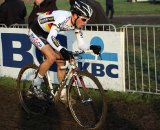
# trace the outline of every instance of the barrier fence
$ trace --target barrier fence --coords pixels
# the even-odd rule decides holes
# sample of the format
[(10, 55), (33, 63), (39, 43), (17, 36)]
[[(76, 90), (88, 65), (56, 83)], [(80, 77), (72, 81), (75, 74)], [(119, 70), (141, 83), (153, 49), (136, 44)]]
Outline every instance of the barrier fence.
[[(125, 82), (126, 86), (125, 87), (127, 92), (136, 92), (145, 93), (156, 94), (160, 94), (160, 59), (159, 61), (160, 55), (160, 25), (131, 25), (125, 25), (120, 28), (120, 32), (121, 31), (125, 32)], [(96, 24), (98, 25), (87, 25), (84, 29), (84, 30), (105, 31), (117, 31), (115, 26), (111, 24), (107, 25), (100, 25)], [(16, 25), (18, 24), (10, 26), (13, 28), (28, 28), (28, 25)], [(0, 25), (0, 27), (7, 27), (4, 25)]]
[(3, 28), (1, 27), (6, 28), (8, 27), (4, 24), (0, 24), (0, 28)]
[(126, 32), (125, 33), (125, 65), (126, 77), (125, 75), (126, 81), (126, 91), (135, 92), (147, 93), (154, 94), (160, 94), (160, 59), (159, 61), (160, 55), (160, 26), (144, 25), (127, 25), (122, 27), (122, 31)]

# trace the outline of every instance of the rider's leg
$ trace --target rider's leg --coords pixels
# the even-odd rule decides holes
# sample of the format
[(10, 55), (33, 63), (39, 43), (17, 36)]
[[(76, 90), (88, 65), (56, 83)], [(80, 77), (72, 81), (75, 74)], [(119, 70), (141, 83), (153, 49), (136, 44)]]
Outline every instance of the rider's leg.
[[(56, 61), (57, 65), (57, 75), (59, 83), (61, 83), (61, 82), (64, 78), (66, 71), (66, 69), (62, 69), (59, 67), (64, 66), (64, 62), (66, 61), (62, 60), (58, 60)], [(61, 102), (63, 103), (67, 103), (66, 91), (66, 87), (65, 85), (61, 92), (60, 97)], [(56, 95), (56, 94), (55, 93), (55, 95)]]
[(34, 85), (37, 86), (41, 85), (42, 79), (51, 66), (56, 60), (57, 59), (61, 58), (60, 57), (59, 54), (55, 52), (49, 44), (48, 44), (44, 46), (43, 47), (41, 50), (41, 52), (45, 55), (45, 59), (46, 58), (44, 62), (40, 65), (38, 75), (35, 79), (34, 81)]
[(60, 69), (61, 66), (64, 66), (65, 61), (63, 60), (58, 60), (56, 61), (57, 65), (57, 77), (60, 84), (63, 79), (65, 75), (66, 71), (66, 69)]

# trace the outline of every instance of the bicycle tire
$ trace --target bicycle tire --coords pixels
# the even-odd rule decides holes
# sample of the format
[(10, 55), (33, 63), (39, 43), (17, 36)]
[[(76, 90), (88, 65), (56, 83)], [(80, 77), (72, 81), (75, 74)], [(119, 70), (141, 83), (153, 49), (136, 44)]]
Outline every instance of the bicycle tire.
[[(48, 106), (48, 102), (45, 100), (39, 100), (39, 99), (35, 97), (35, 95), (30, 92), (34, 91), (31, 89), (33, 89), (32, 85), (32, 81), (37, 73), (38, 68), (39, 67), (34, 64), (29, 64), (25, 66), (20, 70), (20, 71), (18, 75), (17, 82), (17, 86), (19, 99), (21, 104), (23, 108), (27, 113), (37, 115), (37, 114), (41, 114), (46, 112)], [(44, 75), (43, 81), (44, 80), (43, 86), (44, 85), (46, 89), (48, 85), (48, 81)], [(27, 76), (27, 80), (26, 78)], [(48, 91), (47, 89), (46, 91)]]
[[(102, 129), (103, 126), (106, 118), (107, 109), (105, 93), (102, 86), (97, 78), (93, 75), (87, 71), (82, 71), (78, 70), (77, 73), (78, 77), (82, 77), (84, 81), (83, 82), (82, 84), (86, 84), (86, 81), (93, 82), (92, 85), (96, 85), (94, 87), (94, 89), (88, 88), (83, 89), (82, 87), (80, 88), (81, 96), (81, 98), (78, 94), (78, 92), (76, 88), (77, 85), (74, 83), (75, 79), (74, 77), (71, 78), (68, 85), (67, 96), (68, 94), (68, 103), (69, 109), (72, 115), (75, 120), (81, 127), (93, 130)], [(87, 91), (88, 94), (92, 94), (88, 96), (87, 96), (86, 92), (83, 91)], [(91, 101), (89, 101), (89, 98), (91, 98)], [(76, 80), (78, 80), (77, 78)]]

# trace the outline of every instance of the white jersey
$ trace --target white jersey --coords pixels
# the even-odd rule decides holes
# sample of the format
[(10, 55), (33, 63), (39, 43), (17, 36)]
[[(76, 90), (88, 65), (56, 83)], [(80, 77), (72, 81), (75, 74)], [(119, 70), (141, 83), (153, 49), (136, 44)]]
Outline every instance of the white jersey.
[(75, 28), (71, 23), (71, 12), (67, 11), (57, 10), (58, 11), (48, 12), (44, 13), (39, 15), (38, 18), (38, 22), (41, 28), (46, 32), (50, 32), (50, 30), (52, 26), (52, 25), (56, 25), (57, 26), (57, 30), (59, 31), (63, 31), (75, 29)]
[[(56, 10), (58, 11), (48, 12), (40, 14), (39, 15), (37, 19), (40, 27), (42, 28), (42, 30), (48, 33), (49, 33), (47, 39), (48, 43), (55, 49), (58, 51), (60, 51), (63, 47), (59, 44), (55, 44), (53, 38), (54, 40), (58, 33), (60, 31), (75, 30), (75, 34), (77, 38), (77, 41), (79, 49), (84, 50), (89, 49), (89, 45), (85, 43), (84, 43), (83, 39), (83, 35), (80, 30), (76, 29), (71, 21), (71, 19), (72, 15), (70, 11), (68, 11)], [(42, 45), (40, 49), (44, 46)]]

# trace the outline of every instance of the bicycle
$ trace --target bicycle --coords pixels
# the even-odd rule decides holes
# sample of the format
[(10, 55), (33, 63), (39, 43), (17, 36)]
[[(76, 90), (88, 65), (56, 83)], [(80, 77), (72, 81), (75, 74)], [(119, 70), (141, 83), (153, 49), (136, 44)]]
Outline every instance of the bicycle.
[[(17, 85), (19, 98), (23, 108), (27, 113), (32, 114), (41, 114), (47, 111), (48, 105), (51, 102), (55, 103), (55, 102), (59, 101), (61, 92), (64, 87), (65, 86), (66, 86), (67, 100), (67, 104), (71, 113), (71, 114), (75, 120), (81, 127), (94, 130), (100, 128), (104, 123), (106, 115), (107, 109), (105, 98), (105, 94), (102, 86), (98, 79), (93, 75), (87, 71), (83, 71), (79, 70), (77, 66), (77, 62), (81, 59), (80, 55), (84, 53), (88, 53), (85, 51), (78, 51), (76, 52), (72, 52), (73, 56), (73, 60), (67, 61), (65, 66), (61, 66), (61, 69), (65, 69), (68, 68), (65, 76), (58, 88), (54, 87), (54, 86), (51, 82), (49, 72), (45, 75), (43, 79), (44, 81), (42, 84), (42, 89), (44, 93), (45, 100), (41, 100), (36, 97), (33, 91), (32, 82), (38, 72), (38, 66), (34, 64), (29, 64), (22, 68), (19, 73), (18, 76), (17, 81)], [(58, 94), (55, 96), (56, 91)], [(91, 53), (91, 49), (89, 52)]]

